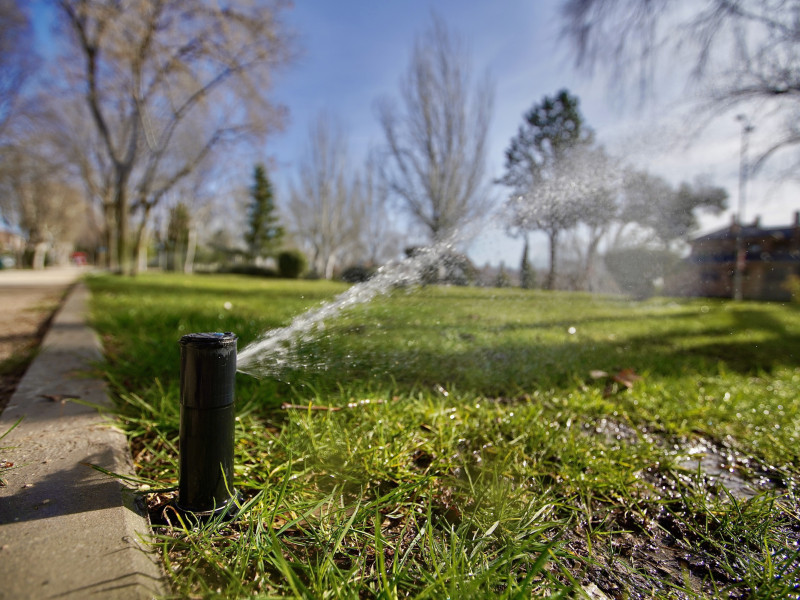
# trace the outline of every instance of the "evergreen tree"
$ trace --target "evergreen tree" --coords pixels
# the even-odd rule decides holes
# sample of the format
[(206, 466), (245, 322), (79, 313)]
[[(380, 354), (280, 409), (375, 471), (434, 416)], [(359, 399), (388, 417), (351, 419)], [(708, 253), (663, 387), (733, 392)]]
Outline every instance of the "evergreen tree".
[(546, 96), (526, 113), (517, 134), (510, 142), (505, 154), (505, 173), (499, 182), (513, 189), (515, 193), (522, 194), (526, 193), (552, 175), (552, 171), (567, 160), (575, 148), (585, 148), (591, 146), (594, 140), (593, 131), (587, 126), (579, 109), (579, 99), (566, 90), (562, 90), (552, 97)]
[(529, 244), (527, 235), (526, 234), (520, 268), (520, 287), (524, 289), (533, 289), (535, 286), (535, 272), (529, 260)]
[(184, 202), (179, 202), (170, 210), (166, 236), (166, 247), (168, 254), (168, 259), (167, 269), (173, 271), (178, 271), (182, 269), (184, 264), (185, 254), (187, 250), (191, 225), (191, 218), (189, 210), (187, 206)]
[(501, 288), (506, 288), (511, 287), (511, 279), (505, 268), (505, 265), (501, 263), (495, 279), (494, 287)]
[(548, 290), (553, 288), (556, 274), (556, 253), (559, 235), (577, 224), (584, 213), (586, 199), (595, 196), (594, 183), (575, 180), (582, 174), (587, 175), (590, 170), (586, 168), (593, 142), (593, 132), (585, 124), (579, 109), (579, 99), (562, 89), (553, 97), (546, 97), (527, 112), (516, 136), (512, 139), (506, 152), (505, 173), (498, 181), (512, 189), (507, 205), (510, 227), (522, 233), (539, 230), (547, 233), (550, 249), (550, 266), (545, 286)]
[(274, 255), (280, 246), (284, 233), (284, 228), (278, 224), (279, 219), (276, 213), (276, 209), (272, 187), (265, 168), (261, 163), (254, 167), (253, 184), (250, 190), (251, 201), (248, 208), (248, 217), (249, 229), (245, 235), (245, 239), (251, 258)]

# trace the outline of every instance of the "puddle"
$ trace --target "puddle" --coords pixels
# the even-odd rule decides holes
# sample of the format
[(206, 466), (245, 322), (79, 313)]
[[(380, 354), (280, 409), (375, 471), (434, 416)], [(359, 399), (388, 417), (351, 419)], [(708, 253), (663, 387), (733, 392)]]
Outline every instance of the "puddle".
[(639, 431), (628, 425), (605, 417), (592, 422), (583, 423), (582, 428), (583, 433), (586, 434), (601, 437), (607, 445), (612, 445), (618, 442), (624, 442), (630, 444), (637, 443), (641, 438), (650, 441), (650, 436), (646, 427)]
[[(627, 424), (607, 418), (602, 418), (592, 422), (587, 422), (582, 425), (582, 432), (586, 435), (597, 437), (610, 447), (625, 444), (631, 445), (642, 442), (653, 444), (667, 450), (668, 455), (674, 457), (674, 465), (688, 475), (699, 474), (711, 489), (722, 487), (737, 500), (747, 500), (765, 491), (774, 490), (785, 486), (781, 478), (774, 473), (772, 469), (759, 461), (736, 450), (727, 444), (700, 437), (692, 439), (671, 439), (653, 432), (645, 426), (637, 429)], [(652, 479), (653, 469), (641, 473), (642, 479)], [(658, 464), (654, 470), (661, 469)]]
[(765, 470), (752, 458), (703, 438), (692, 441), (678, 452), (677, 466), (688, 471), (699, 473), (707, 478), (710, 483), (720, 485), (737, 500), (748, 500), (763, 491), (775, 489), (776, 485)]

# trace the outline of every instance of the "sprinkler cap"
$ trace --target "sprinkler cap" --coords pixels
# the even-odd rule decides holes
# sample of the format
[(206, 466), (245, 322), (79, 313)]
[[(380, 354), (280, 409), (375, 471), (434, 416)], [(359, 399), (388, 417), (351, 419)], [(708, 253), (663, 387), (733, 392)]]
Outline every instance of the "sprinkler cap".
[(181, 349), (181, 405), (188, 408), (211, 409), (228, 406), (234, 403), (234, 384), (236, 369), (236, 346), (237, 336), (229, 331), (224, 333), (194, 333), (183, 336), (180, 341)]
[(207, 332), (205, 333), (193, 333), (185, 335), (180, 339), (181, 346), (189, 346), (198, 348), (221, 347), (226, 347), (231, 345), (235, 345), (238, 338), (233, 332)]

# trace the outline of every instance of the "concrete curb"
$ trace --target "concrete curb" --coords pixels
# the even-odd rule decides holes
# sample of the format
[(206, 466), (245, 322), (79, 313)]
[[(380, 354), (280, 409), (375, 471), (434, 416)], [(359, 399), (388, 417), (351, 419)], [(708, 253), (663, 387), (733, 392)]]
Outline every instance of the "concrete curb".
[(0, 442), (0, 459), (14, 464), (3, 476), (7, 483), (0, 491), (0, 599), (80, 598), (93, 597), (131, 599), (150, 598), (166, 594), (160, 562), (141, 545), (140, 537), (149, 531), (147, 521), (135, 507), (133, 493), (118, 481), (86, 465), (91, 463), (116, 473), (132, 475), (133, 468), (125, 435), (113, 426), (113, 422), (95, 409), (66, 399), (72, 396), (94, 405), (109, 406), (105, 383), (91, 376), (89, 370), (101, 357), (100, 342), (86, 323), (88, 289), (80, 282), (69, 293), (45, 337), (40, 354), (35, 358), (0, 418), (0, 436), (21, 419), (19, 425)]

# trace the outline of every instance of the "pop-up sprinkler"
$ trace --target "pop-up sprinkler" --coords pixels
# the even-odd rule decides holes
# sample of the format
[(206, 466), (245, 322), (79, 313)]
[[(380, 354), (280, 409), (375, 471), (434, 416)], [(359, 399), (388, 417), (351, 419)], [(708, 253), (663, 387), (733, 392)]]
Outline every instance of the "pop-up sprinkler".
[(180, 426), (179, 487), (177, 505), (178, 511), (195, 520), (207, 521), (222, 515), (229, 519), (235, 517), (237, 496), (233, 488), (233, 461), (235, 414), (234, 407), (234, 387), (236, 368), (236, 334), (228, 333), (193, 333), (181, 337), (180, 401), (181, 405)]

